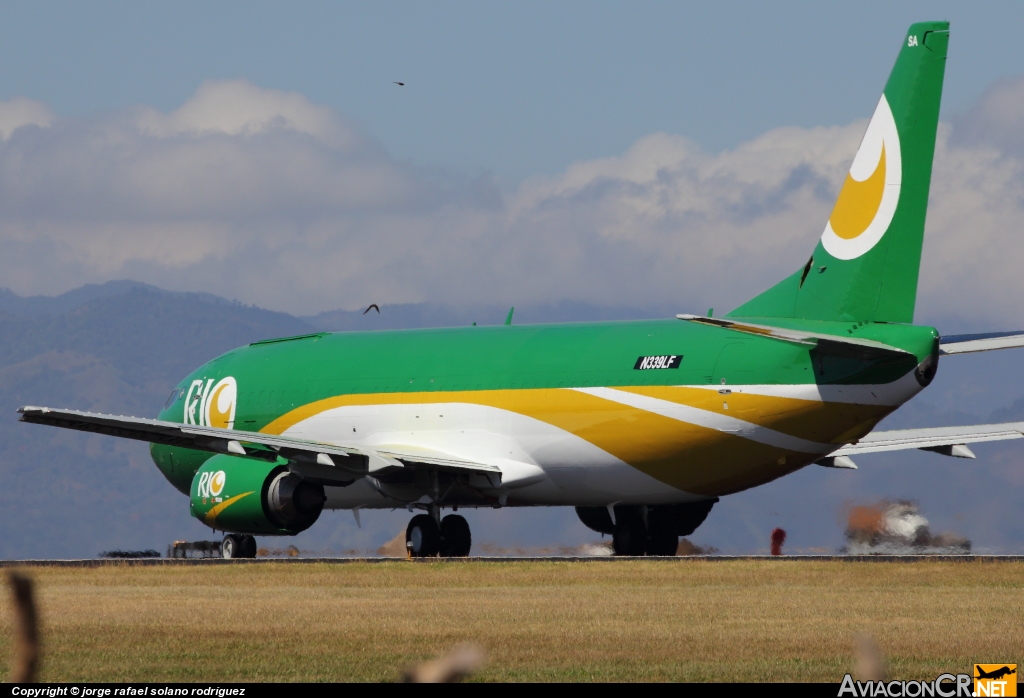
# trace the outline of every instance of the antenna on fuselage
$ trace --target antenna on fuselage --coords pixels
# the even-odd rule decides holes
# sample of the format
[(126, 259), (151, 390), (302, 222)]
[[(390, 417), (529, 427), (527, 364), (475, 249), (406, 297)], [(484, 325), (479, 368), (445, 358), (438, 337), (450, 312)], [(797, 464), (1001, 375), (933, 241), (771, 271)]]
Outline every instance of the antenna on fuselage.
[(510, 308), (510, 309), (504, 323), (506, 326), (511, 326), (512, 322), (512, 319), (514, 311), (514, 306)]

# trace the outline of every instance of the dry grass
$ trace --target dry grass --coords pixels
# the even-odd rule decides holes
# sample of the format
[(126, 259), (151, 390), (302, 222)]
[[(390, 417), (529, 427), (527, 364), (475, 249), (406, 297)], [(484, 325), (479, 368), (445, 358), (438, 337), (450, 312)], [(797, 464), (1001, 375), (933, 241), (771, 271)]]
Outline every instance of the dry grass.
[[(878, 640), (891, 676), (929, 679), (944, 671), (967, 671), (973, 661), (1010, 662), (1024, 660), (1024, 563), (948, 562), (887, 563), (688, 560), (684, 561), (584, 562), (286, 564), (25, 569), (36, 580), (43, 624), (44, 653), (41, 678), (45, 681), (396, 680), (408, 666), (469, 640), (483, 646), (489, 658), (479, 680), (836, 680), (852, 668), (855, 637), (867, 631)], [(6, 603), (0, 613), (0, 657), (10, 657), (13, 614)]]

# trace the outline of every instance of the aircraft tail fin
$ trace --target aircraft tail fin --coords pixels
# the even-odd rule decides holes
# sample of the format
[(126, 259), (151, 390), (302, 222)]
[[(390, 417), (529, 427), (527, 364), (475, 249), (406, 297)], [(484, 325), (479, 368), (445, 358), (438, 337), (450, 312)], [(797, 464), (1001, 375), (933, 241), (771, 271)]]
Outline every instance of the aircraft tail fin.
[(913, 321), (927, 204), (948, 41), (949, 22), (928, 22), (911, 25), (901, 50), (815, 251), (804, 267), (775, 286), (729, 313), (732, 317), (785, 317), (840, 321), (878, 321), (908, 323)]

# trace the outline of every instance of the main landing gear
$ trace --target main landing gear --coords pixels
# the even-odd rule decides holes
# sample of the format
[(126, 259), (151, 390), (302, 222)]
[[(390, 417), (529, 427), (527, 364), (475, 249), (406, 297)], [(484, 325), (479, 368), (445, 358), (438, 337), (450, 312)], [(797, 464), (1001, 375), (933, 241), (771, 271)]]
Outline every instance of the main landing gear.
[(407, 526), (406, 537), (406, 547), (410, 557), (464, 557), (469, 555), (471, 544), (471, 535), (468, 523), (461, 515), (453, 514), (440, 518), (439, 512), (436, 508), (431, 514), (420, 514), (413, 517)]
[(616, 518), (612, 533), (614, 554), (624, 556), (674, 556), (677, 552), (679, 537), (675, 523), (667, 514), (664, 509), (653, 507), (648, 510), (645, 523), (640, 507), (624, 509)]
[(229, 559), (256, 558), (257, 548), (255, 539), (252, 535), (233, 534), (229, 534), (224, 537), (221, 546), (222, 558)]
[(582, 523), (594, 531), (612, 535), (613, 549), (616, 556), (672, 556), (676, 554), (680, 537), (692, 534), (706, 518), (717, 498), (695, 502), (652, 506), (628, 505), (617, 505), (613, 507), (589, 506), (577, 506), (576, 511)]

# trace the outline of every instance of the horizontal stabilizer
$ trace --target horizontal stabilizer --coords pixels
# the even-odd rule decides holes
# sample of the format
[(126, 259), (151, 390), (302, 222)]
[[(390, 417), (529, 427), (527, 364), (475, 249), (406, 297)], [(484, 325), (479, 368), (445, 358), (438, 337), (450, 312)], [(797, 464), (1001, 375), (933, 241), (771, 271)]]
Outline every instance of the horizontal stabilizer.
[(927, 450), (955, 457), (970, 458), (975, 456), (965, 444), (1024, 438), (1024, 422), (998, 424), (885, 431), (871, 433), (854, 444), (847, 445), (829, 455), (833, 457), (877, 452), (916, 449)]
[(904, 357), (910, 355), (906, 351), (877, 341), (859, 338), (839, 336), (734, 320), (725, 317), (719, 318), (686, 314), (678, 314), (677, 318), (686, 321), (729, 329), (739, 332), (817, 348), (829, 352), (866, 359), (883, 358), (898, 356)]
[(1010, 348), (1024, 347), (1024, 332), (1018, 331), (1008, 332), (944, 336), (940, 338), (940, 355), (949, 355), (979, 352)]
[(271, 461), (281, 458), (287, 460), (292, 471), (303, 478), (329, 485), (349, 484), (356, 478), (382, 470), (406, 467), (469, 474), (483, 474), (495, 486), (500, 486), (502, 469), (496, 466), (456, 458), (435, 451), (397, 445), (376, 449), (358, 445), (332, 444), (263, 433), (184, 424), (158, 420), (28, 406), (19, 408), (20, 421), (72, 429), (215, 453), (230, 454)]

